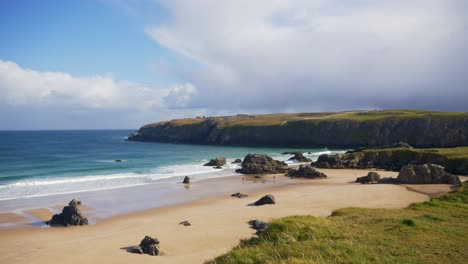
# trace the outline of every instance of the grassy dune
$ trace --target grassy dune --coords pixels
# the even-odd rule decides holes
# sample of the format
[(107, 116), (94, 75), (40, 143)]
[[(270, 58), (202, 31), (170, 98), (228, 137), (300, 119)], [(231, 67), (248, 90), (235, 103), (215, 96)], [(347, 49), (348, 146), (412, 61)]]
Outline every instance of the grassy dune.
[(268, 230), (258, 238), (242, 241), (240, 245), (228, 253), (207, 263), (388, 263), (468, 263), (468, 186), (466, 182), (460, 189), (446, 195), (427, 202), (415, 204), (405, 209), (396, 210), (386, 209), (371, 209), (349, 208), (336, 211), (329, 217), (324, 219), (311, 216), (294, 216), (272, 221)]

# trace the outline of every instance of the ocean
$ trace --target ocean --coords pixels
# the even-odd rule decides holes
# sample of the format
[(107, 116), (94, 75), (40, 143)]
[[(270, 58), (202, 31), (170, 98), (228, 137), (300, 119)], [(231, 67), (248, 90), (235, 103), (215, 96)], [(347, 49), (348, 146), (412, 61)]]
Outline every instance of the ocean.
[[(0, 201), (21, 199), (45, 196), (121, 188), (158, 183), (176, 183), (181, 181), (184, 176), (190, 176), (193, 181), (209, 178), (233, 175), (235, 170), (240, 165), (230, 163), (237, 158), (242, 158), (249, 153), (266, 153), (277, 159), (286, 161), (290, 156), (280, 154), (285, 151), (292, 151), (297, 149), (263, 148), (212, 146), (178, 144), (146, 143), (125, 141), (126, 137), (134, 131), (128, 130), (79, 130), (75, 131), (0, 131)], [(227, 158), (228, 164), (220, 170), (202, 165), (217, 156), (223, 156)], [(299, 149), (306, 152), (305, 156), (315, 159), (321, 154), (335, 152), (327, 149)], [(119, 159), (123, 162), (114, 162)]]

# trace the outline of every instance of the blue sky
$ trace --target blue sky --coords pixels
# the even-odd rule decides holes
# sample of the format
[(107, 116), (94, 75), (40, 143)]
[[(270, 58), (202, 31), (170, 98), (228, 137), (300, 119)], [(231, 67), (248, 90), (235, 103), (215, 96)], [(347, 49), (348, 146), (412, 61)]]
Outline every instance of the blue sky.
[(50, 1), (16, 0), (0, 1), (0, 129), (136, 128), (144, 123), (179, 117), (244, 113), (260, 113), (306, 111), (328, 111), (358, 109), (411, 108), (458, 111), (468, 111), (468, 76), (468, 56), (465, 50), (468, 45), (468, 4), (465, 0), (364, 1), (238, 0), (162, 1), (154, 0), (112, 0)]
[[(4, 60), (11, 60), (25, 67), (40, 71), (64, 71), (79, 76), (113, 72), (120, 79), (160, 86), (166, 85), (174, 80), (169, 76), (158, 76), (151, 65), (163, 60), (171, 60), (174, 55), (167, 50), (155, 44), (144, 32), (145, 26), (150, 23), (156, 23), (164, 19), (166, 15), (160, 6), (142, 1), (144, 8), (140, 5), (134, 8), (133, 12), (117, 1), (96, 1), (92, 0), (66, 1), (55, 0), (49, 1), (17, 0), (13, 1), (2, 1), (0, 11), (0, 35), (2, 40), (0, 46), (0, 58)], [(151, 12), (151, 16), (144, 15)]]

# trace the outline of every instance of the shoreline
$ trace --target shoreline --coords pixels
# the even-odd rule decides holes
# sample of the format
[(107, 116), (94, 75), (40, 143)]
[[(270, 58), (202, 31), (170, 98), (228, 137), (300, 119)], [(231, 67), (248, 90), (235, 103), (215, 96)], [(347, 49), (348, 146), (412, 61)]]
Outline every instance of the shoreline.
[[(366, 174), (370, 170), (326, 169), (320, 171), (325, 172), (329, 177), (325, 179), (310, 180), (306, 179), (290, 179), (284, 176), (276, 176), (276, 180), (290, 182), (284, 185), (263, 184), (235, 185), (237, 192), (247, 193), (249, 197), (241, 199), (230, 197), (231, 191), (219, 190), (223, 195), (198, 199), (187, 202), (120, 215), (98, 221), (95, 225), (63, 228), (40, 228), (28, 226), (15, 228), (0, 229), (1, 240), (0, 245), (0, 259), (2, 263), (46, 263), (55, 262), (78, 263), (86, 261), (90, 262), (119, 263), (147, 263), (157, 261), (161, 263), (201, 263), (226, 252), (242, 240), (254, 236), (255, 230), (249, 228), (247, 222), (254, 219), (265, 221), (292, 215), (313, 215), (319, 217), (329, 216), (333, 210), (348, 207), (381, 208), (403, 208), (412, 203), (428, 200), (431, 193), (448, 191), (449, 185), (423, 186), (417, 185), (419, 192), (409, 190), (406, 186), (387, 184), (372, 184), (368, 185), (351, 183), (355, 178)], [(125, 249), (138, 244), (145, 235), (156, 236), (161, 242), (162, 256), (155, 257), (128, 253)], [(273, 194), (277, 200), (277, 204), (261, 206), (246, 206), (266, 194)], [(229, 185), (229, 178), (236, 180), (234, 176), (195, 182), (191, 188), (199, 185), (208, 189), (214, 186), (208, 183), (217, 179), (218, 184)], [(396, 172), (379, 171), (383, 177), (395, 176)], [(187, 220), (191, 222), (192, 226), (184, 227), (178, 223)], [(268, 181), (274, 178), (270, 175), (265, 177)], [(75, 257), (78, 248), (80, 253)], [(263, 188), (251, 188), (259, 186)]]

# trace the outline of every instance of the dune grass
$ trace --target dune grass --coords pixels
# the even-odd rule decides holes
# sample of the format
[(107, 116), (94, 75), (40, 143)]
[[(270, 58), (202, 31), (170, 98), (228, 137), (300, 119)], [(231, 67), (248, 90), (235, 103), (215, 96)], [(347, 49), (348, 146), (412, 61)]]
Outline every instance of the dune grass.
[(258, 238), (253, 238), (245, 241), (225, 255), (219, 257), (206, 263), (344, 263), (467, 263), (468, 257), (468, 186), (466, 182), (460, 189), (441, 197), (426, 202), (414, 204), (405, 209), (371, 209), (349, 208), (336, 211), (329, 218), (318, 218), (311, 216), (294, 216), (275, 220), (270, 223), (270, 228)]

